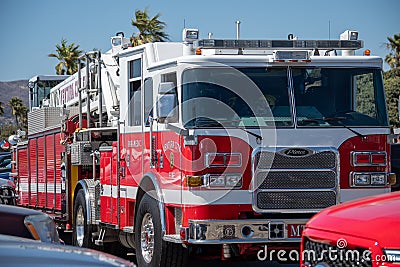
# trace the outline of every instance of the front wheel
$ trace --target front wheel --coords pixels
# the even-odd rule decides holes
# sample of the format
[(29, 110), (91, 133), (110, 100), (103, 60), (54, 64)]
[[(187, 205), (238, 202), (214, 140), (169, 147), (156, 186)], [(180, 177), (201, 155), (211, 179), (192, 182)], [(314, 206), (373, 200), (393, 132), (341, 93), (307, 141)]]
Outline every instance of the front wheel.
[(185, 266), (188, 255), (187, 254), (187, 250), (180, 244), (171, 243), (167, 242), (162, 239), (162, 234), (160, 214), (158, 207), (158, 201), (147, 193), (146, 192), (139, 205), (135, 225), (135, 237), (137, 262), (139, 267), (154, 267), (159, 266), (164, 267), (171, 266)]
[(74, 208), (74, 222), (73, 239), (72, 241), (75, 246), (91, 248), (93, 247), (92, 236), (92, 227), (88, 224), (87, 207), (86, 208), (85, 194), (83, 189), (80, 189), (77, 194), (75, 199)]

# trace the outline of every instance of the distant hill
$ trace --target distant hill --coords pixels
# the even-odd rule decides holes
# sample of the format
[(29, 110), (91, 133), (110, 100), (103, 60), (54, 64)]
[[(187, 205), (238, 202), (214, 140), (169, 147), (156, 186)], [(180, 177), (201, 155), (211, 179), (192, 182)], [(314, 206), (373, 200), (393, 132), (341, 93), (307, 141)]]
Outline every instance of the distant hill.
[(0, 116), (0, 125), (8, 123), (15, 123), (15, 119), (13, 117), (11, 113), (11, 108), (7, 105), (9, 101), (12, 97), (17, 97), (23, 101), (24, 105), (28, 106), (29, 90), (27, 86), (28, 80), (17, 80), (19, 81), (0, 82), (0, 100), (3, 104), (4, 110), (4, 114)]

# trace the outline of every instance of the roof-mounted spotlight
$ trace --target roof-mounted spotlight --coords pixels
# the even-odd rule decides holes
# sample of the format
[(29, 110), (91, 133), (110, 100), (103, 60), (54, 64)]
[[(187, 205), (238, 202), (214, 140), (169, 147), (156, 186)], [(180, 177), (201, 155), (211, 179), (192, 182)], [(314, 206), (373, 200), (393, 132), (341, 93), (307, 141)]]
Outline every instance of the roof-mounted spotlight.
[(185, 42), (194, 43), (192, 42), (199, 39), (199, 30), (197, 29), (185, 29), (187, 28), (183, 29), (182, 36), (183, 41)]
[(358, 31), (351, 30), (347, 30), (340, 35), (340, 40), (358, 40)]

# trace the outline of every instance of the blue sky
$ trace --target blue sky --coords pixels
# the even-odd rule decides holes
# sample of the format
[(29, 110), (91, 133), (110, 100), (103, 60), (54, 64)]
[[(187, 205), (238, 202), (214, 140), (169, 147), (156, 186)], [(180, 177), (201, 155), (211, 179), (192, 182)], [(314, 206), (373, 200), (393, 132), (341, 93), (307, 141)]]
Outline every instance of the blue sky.
[[(384, 45), (386, 38), (400, 32), (400, 0), (338, 0), (334, 1), (320, 0), (251, 0), (243, 1), (231, 0), (227, 1), (209, 0), (196, 1), (174, 0), (167, 1), (157, 0), (141, 1), (123, 0), (0, 0), (0, 81), (8, 81), (26, 79), (39, 74), (55, 74), (54, 66), (59, 62), (54, 58), (49, 58), (47, 54), (55, 52), (55, 47), (64, 37), (70, 43), (79, 44), (81, 49), (85, 51), (96, 49), (107, 51), (110, 47), (110, 37), (122, 30), (128, 37), (136, 30), (130, 25), (136, 9), (148, 8), (151, 16), (161, 12), (161, 19), (167, 23), (166, 31), (172, 41), (180, 41), (182, 29), (185, 21), (186, 27), (200, 28), (200, 38), (207, 38), (207, 32), (213, 32), (213, 38), (236, 38), (235, 20), (241, 20), (241, 39), (286, 39), (288, 34), (292, 33), (302, 39), (328, 39), (330, 26), (330, 38), (335, 39), (346, 29), (359, 30), (359, 39), (364, 40), (366, 48), (370, 49), (373, 55), (384, 57), (388, 52)], [(385, 63), (385, 69), (389, 68)]]

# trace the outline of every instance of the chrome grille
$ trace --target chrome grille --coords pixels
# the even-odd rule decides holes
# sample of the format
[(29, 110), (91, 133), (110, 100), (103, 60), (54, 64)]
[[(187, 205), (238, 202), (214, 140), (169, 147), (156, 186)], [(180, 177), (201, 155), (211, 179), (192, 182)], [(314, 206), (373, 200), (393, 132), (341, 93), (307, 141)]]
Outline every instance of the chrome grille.
[(312, 241), (305, 237), (304, 246), (303, 260), (309, 264), (309, 266), (315, 266), (322, 261), (330, 266), (345, 267), (354, 267), (352, 266), (368, 267), (372, 266), (371, 253), (368, 249), (364, 248), (357, 248), (353, 250), (350, 250), (346, 248), (340, 249), (338, 247), (323, 243)]
[[(253, 193), (253, 209), (258, 212), (316, 212), (322, 209), (336, 204), (338, 200), (338, 182), (339, 176), (337, 166), (339, 166), (339, 159), (337, 150), (329, 148), (259, 148), (253, 152), (253, 185), (255, 189)], [(299, 155), (287, 155), (286, 151), (293, 151), (297, 149), (305, 154)]]
[(257, 175), (257, 181), (262, 181), (258, 189), (291, 189), (295, 188), (302, 189), (323, 189), (321, 188), (329, 189), (335, 187), (336, 183), (336, 173), (333, 171), (300, 171), (296, 172), (290, 171), (275, 172), (271, 171), (272, 172), (259, 172)]
[(266, 192), (259, 192), (257, 195), (257, 204), (260, 209), (302, 209), (306, 207), (309, 209), (322, 209), (329, 206), (335, 205), (336, 201), (336, 195), (333, 191), (319, 192), (308, 191), (272, 192), (268, 191)]
[(274, 151), (264, 151), (256, 155), (257, 168), (262, 169), (269, 169), (267, 168), (276, 169), (294, 169), (298, 168), (309, 169), (330, 169), (335, 168), (336, 164), (336, 156), (335, 152), (331, 151), (326, 151), (313, 154), (303, 157), (295, 157), (277, 153)]

